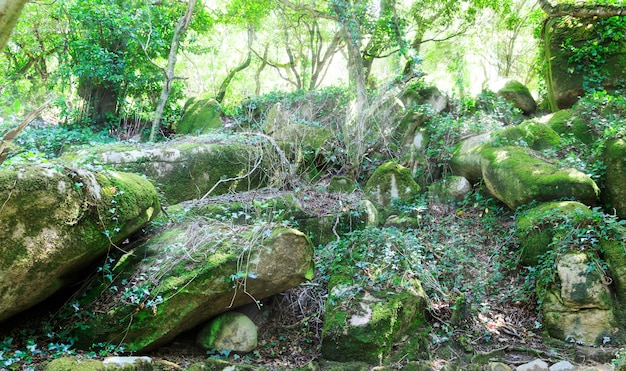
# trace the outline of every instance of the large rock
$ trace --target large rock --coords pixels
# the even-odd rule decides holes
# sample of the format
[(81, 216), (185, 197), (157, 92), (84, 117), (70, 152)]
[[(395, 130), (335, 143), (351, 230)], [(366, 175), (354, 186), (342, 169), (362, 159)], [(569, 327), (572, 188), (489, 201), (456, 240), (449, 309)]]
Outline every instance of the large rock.
[(333, 266), (329, 268), (328, 298), (326, 303), (322, 335), (322, 353), (325, 359), (344, 362), (361, 361), (374, 365), (383, 364), (394, 345), (404, 341), (406, 335), (410, 338), (404, 344), (408, 352), (418, 353), (424, 351), (426, 319), (425, 312), (428, 305), (427, 297), (418, 278), (428, 274), (419, 262), (419, 256), (414, 247), (414, 240), (395, 229), (380, 228), (368, 228), (353, 233), (348, 237), (328, 245), (320, 253), (323, 259), (334, 259)]
[(622, 219), (626, 219), (626, 140), (620, 138), (607, 141), (603, 157), (604, 164), (606, 165), (606, 191), (604, 195), (610, 206), (614, 208), (617, 215)]
[(543, 301), (542, 311), (544, 316), (544, 325), (552, 337), (585, 345), (603, 345), (611, 340), (615, 333), (614, 329), (617, 325), (612, 308), (611, 294), (604, 273), (601, 268), (593, 265), (586, 253), (582, 252), (570, 252), (560, 257), (557, 262), (557, 271), (560, 284), (560, 288), (554, 288), (548, 291)]
[(257, 332), (257, 328), (253, 321), (243, 313), (233, 312), (226, 312), (214, 318), (206, 325), (202, 329), (199, 333), (196, 340), (197, 344), (206, 349), (210, 349), (219, 351), (226, 350), (245, 353), (250, 352), (256, 348), (258, 343)]
[(590, 126), (581, 119), (570, 109), (564, 109), (547, 116), (546, 124), (562, 137), (567, 138), (573, 137), (577, 140), (585, 144), (591, 144), (597, 137), (595, 133), (591, 130)]
[(276, 103), (270, 110), (267, 115), (263, 128), (266, 134), (270, 135), (278, 142), (286, 142), (309, 149), (316, 149), (328, 144), (332, 137), (332, 133), (329, 129), (319, 126), (294, 122), (291, 117), (291, 112), (279, 103)]
[(378, 167), (373, 174), (368, 180), (364, 189), (365, 196), (371, 201), (378, 206), (385, 207), (390, 206), (394, 200), (402, 200), (407, 201), (416, 196), (420, 192), (420, 187), (413, 178), (409, 169), (394, 162), (390, 161)]
[(320, 193), (311, 189), (298, 192), (280, 191), (273, 189), (260, 189), (253, 191), (206, 198), (202, 200), (191, 200), (168, 208), (167, 212), (173, 219), (180, 220), (186, 217), (203, 217), (240, 224), (251, 224), (260, 220), (279, 223), (288, 221), (297, 225), (299, 230), (309, 236), (314, 246), (326, 244), (336, 239), (341, 235), (363, 228), (367, 225), (377, 225), (378, 221), (376, 208), (368, 200), (362, 200), (362, 193), (356, 192), (350, 194), (342, 193), (336, 194)]
[(482, 150), (481, 172), (486, 186), (492, 195), (503, 202), (512, 209), (534, 201), (549, 201), (567, 198), (572, 198), (589, 205), (595, 205), (599, 193), (599, 189), (593, 180), (585, 174), (573, 168), (560, 168), (535, 155), (532, 150), (522, 147), (504, 146), (506, 147), (487, 147)]
[(507, 80), (501, 88), (497, 89), (496, 94), (508, 101), (516, 108), (520, 109), (525, 115), (531, 115), (536, 111), (537, 105), (528, 88), (518, 81), (514, 80)]
[(120, 170), (143, 174), (155, 182), (169, 203), (174, 204), (182, 201), (200, 198), (207, 194), (217, 195), (234, 191), (244, 191), (260, 187), (268, 181), (270, 165), (273, 162), (277, 170), (280, 166), (272, 161), (278, 157), (270, 146), (264, 147), (267, 141), (259, 137), (212, 136), (211, 137), (191, 138), (152, 145), (132, 144), (122, 144), (106, 145), (82, 150), (65, 155), (65, 159), (77, 164), (98, 164), (113, 167)]
[[(523, 265), (532, 266), (540, 275), (537, 282), (546, 328), (551, 336), (564, 340), (588, 345), (619, 344), (624, 342), (624, 327), (616, 320), (623, 317), (626, 300), (626, 258), (624, 254), (626, 247), (626, 230), (615, 218), (577, 202), (569, 201), (561, 201), (542, 204), (518, 215), (517, 225), (522, 248), (521, 260)], [(551, 271), (553, 265), (556, 269)]]
[(0, 275), (0, 322), (42, 301), (72, 281), (73, 275), (109, 251), (112, 244), (118, 245), (152, 218), (159, 210), (158, 194), (152, 184), (138, 175), (115, 172), (93, 172), (61, 167), (25, 166), (18, 169), (0, 171)]
[[(605, 20), (603, 18), (581, 19), (565, 16), (563, 17), (553, 17), (545, 22), (543, 36), (543, 59), (546, 66), (546, 84), (550, 106), (553, 111), (569, 108), (585, 93), (584, 84), (587, 82), (591, 84), (590, 88), (596, 88), (597, 81), (585, 81), (586, 78), (598, 78), (591, 75), (582, 67), (585, 61), (574, 63), (570, 60), (574, 55), (571, 49), (565, 44), (566, 42), (577, 48), (585, 48), (588, 41), (593, 40), (598, 29)], [(600, 66), (596, 66), (596, 70), (605, 70), (607, 77), (601, 82), (603, 88), (608, 89), (616, 88), (625, 77), (626, 65), (626, 43), (623, 38), (617, 39), (606, 37), (604, 43), (613, 43), (612, 47), (600, 44), (597, 49), (604, 48), (612, 51), (602, 57), (605, 62)]]
[(222, 126), (221, 114), (222, 112), (220, 105), (215, 99), (197, 99), (191, 98), (185, 105), (183, 117), (181, 118), (180, 122), (176, 124), (176, 132), (180, 134), (198, 135), (199, 134), (207, 134)]
[(318, 123), (310, 122), (303, 120), (297, 122), (297, 115), (291, 110), (286, 108), (280, 103), (276, 103), (269, 111), (263, 126), (263, 130), (267, 135), (271, 136), (284, 152), (291, 162), (296, 170), (301, 174), (307, 174), (310, 178), (315, 178), (319, 176), (319, 171), (333, 166), (333, 160), (328, 155), (332, 156), (333, 133), (330, 129)]
[(82, 307), (93, 312), (96, 316), (83, 320), (84, 326), (75, 330), (74, 334), (81, 344), (88, 346), (95, 342), (125, 343), (130, 351), (150, 350), (169, 342), (179, 334), (196, 326), (216, 315), (235, 307), (271, 296), (296, 286), (302, 282), (313, 277), (313, 250), (310, 240), (299, 231), (275, 225), (258, 224), (241, 226), (199, 218), (172, 225), (130, 253), (122, 257), (113, 270), (115, 280), (107, 285), (95, 288), (96, 295), (90, 294), (83, 299)]

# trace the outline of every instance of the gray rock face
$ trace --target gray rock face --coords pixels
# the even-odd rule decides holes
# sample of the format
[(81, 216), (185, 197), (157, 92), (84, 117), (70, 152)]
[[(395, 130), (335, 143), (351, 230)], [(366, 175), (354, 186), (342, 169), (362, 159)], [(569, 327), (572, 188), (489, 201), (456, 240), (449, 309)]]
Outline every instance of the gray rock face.
[(585, 253), (568, 253), (560, 258), (557, 264), (558, 275), (561, 283), (560, 291), (554, 290), (548, 293), (544, 301), (543, 308), (546, 328), (552, 336), (579, 344), (590, 345), (597, 345), (610, 342), (615, 322), (609, 289), (603, 280), (604, 276), (593, 270), (589, 272), (589, 259)]
[(71, 276), (105, 254), (112, 244), (119, 244), (159, 212), (158, 194), (151, 183), (137, 175), (114, 172), (97, 173), (67, 168), (35, 166), (26, 166), (19, 169), (0, 171), (0, 248), (0, 322), (42, 301), (72, 281)]

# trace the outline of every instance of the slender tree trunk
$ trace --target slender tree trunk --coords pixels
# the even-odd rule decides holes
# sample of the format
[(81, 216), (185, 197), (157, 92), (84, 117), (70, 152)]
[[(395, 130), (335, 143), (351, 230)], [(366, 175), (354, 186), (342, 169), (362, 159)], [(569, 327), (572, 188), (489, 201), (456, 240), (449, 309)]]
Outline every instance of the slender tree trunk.
[(177, 54), (181, 39), (188, 27), (192, 17), (196, 2), (196, 0), (189, 0), (187, 6), (185, 14), (179, 18), (173, 35), (169, 53), (167, 66), (164, 70), (165, 80), (158, 103), (156, 108), (154, 120), (153, 119), (149, 141), (154, 142), (156, 138), (156, 134), (160, 126), (164, 110), (171, 91), (171, 85), (176, 77), (174, 73), (175, 66), (177, 59)]
[(342, 12), (341, 9), (348, 9), (350, 4), (344, 1), (344, 4), (340, 7), (335, 7), (341, 21), (339, 21), (343, 38), (346, 44), (348, 56), (348, 65), (350, 84), (355, 93), (355, 101), (349, 112), (344, 125), (343, 135), (347, 150), (348, 159), (350, 163), (350, 175), (356, 180), (360, 174), (362, 162), (365, 156), (366, 148), (365, 144), (366, 124), (366, 108), (368, 103), (368, 99), (366, 86), (364, 65), (361, 50), (361, 45), (360, 24), (353, 14), (348, 14), (348, 12)]
[(225, 78), (222, 82), (219, 89), (218, 93), (215, 98), (218, 103), (222, 103), (223, 100), (226, 94), (227, 89), (231, 82), (237, 73), (249, 67), (252, 59), (251, 50), (252, 43), (254, 39), (254, 27), (251, 23), (248, 27), (248, 52), (245, 60), (237, 66), (230, 70)]
[(4, 48), (11, 34), (13, 29), (17, 22), (23, 8), (27, 0), (0, 0), (0, 50)]

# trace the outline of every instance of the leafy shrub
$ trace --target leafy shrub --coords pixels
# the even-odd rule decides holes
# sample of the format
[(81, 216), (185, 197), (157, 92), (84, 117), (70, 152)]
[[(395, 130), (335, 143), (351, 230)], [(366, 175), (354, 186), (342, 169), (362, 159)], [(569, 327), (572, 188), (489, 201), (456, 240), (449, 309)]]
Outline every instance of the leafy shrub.
[(267, 113), (276, 103), (281, 103), (285, 108), (297, 113), (292, 117), (295, 122), (311, 123), (337, 129), (345, 119), (345, 109), (349, 99), (349, 93), (347, 89), (339, 87), (328, 87), (323, 89), (307, 91), (299, 90), (292, 92), (277, 91), (244, 100), (239, 106), (225, 108), (226, 113), (239, 125), (243, 127), (259, 127), (265, 120)]
[[(104, 143), (114, 141), (107, 132), (98, 132), (94, 133), (91, 129), (62, 125), (53, 125), (40, 127), (30, 126), (25, 128), (17, 137), (13, 142), (13, 149), (11, 157), (7, 160), (6, 164), (17, 163), (21, 161), (45, 161), (59, 156), (70, 147), (98, 143)], [(0, 133), (4, 133), (9, 130), (12, 125), (7, 125), (0, 128)]]

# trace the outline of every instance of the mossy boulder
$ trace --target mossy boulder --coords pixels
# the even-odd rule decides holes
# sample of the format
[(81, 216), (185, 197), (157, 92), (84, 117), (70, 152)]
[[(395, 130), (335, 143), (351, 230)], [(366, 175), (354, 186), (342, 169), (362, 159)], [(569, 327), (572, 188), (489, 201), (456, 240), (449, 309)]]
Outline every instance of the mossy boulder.
[[(542, 37), (543, 41), (543, 60), (545, 64), (545, 78), (549, 102), (553, 111), (569, 108), (585, 93), (585, 84), (591, 84), (592, 88), (596, 84), (600, 84), (602, 88), (609, 90), (618, 86), (625, 77), (626, 65), (626, 40), (608, 37), (600, 41), (595, 35), (603, 23), (608, 24), (603, 18), (599, 17), (581, 19), (567, 16), (550, 18), (544, 25)], [(588, 43), (596, 39), (597, 52), (601, 53), (602, 49), (612, 51), (601, 56), (604, 62), (601, 66), (596, 66), (596, 71), (603, 75), (602, 77), (593, 76), (584, 67), (583, 62), (572, 63), (571, 59), (575, 56), (572, 50), (576, 48), (589, 48)], [(612, 43), (612, 46), (605, 45), (601, 43)]]
[(594, 212), (586, 205), (579, 202), (571, 201), (557, 201), (544, 203), (518, 215), (516, 222), (517, 232), (520, 238), (521, 246), (521, 264), (529, 266), (534, 266), (538, 264), (541, 256), (549, 251), (556, 234), (551, 226), (561, 224), (563, 220), (568, 220), (572, 225), (579, 224), (585, 224), (589, 220), (594, 219)]
[(72, 331), (83, 347), (99, 342), (125, 343), (130, 351), (146, 351), (167, 343), (179, 334), (196, 326), (219, 314), (242, 305), (277, 294), (312, 278), (314, 273), (313, 250), (310, 240), (299, 231), (273, 224), (236, 225), (199, 218), (171, 225), (130, 253), (120, 258), (112, 271), (115, 281), (94, 287), (82, 300), (81, 307), (96, 314), (81, 321), (85, 325)]
[(326, 303), (322, 336), (322, 353), (325, 359), (343, 362), (362, 361), (372, 365), (379, 365), (387, 361), (393, 346), (403, 342), (407, 352), (417, 354), (424, 351), (428, 336), (425, 312), (428, 306), (427, 297), (418, 278), (422, 276), (424, 268), (415, 254), (415, 241), (409, 232), (394, 228), (377, 228), (369, 227), (345, 236), (340, 240), (327, 245), (319, 252), (322, 259), (333, 259), (333, 265), (329, 267), (328, 297)]
[(72, 276), (107, 253), (112, 244), (119, 245), (129, 236), (153, 218), (160, 210), (157, 192), (150, 182), (138, 175), (111, 171), (97, 172), (51, 166), (24, 166), (0, 171), (0, 199), (2, 199), (0, 217), (0, 322), (42, 301), (77, 278)]
[(424, 325), (424, 312), (427, 306), (427, 298), (418, 282), (414, 283), (413, 288), (400, 292), (386, 292), (382, 293), (362, 291), (358, 293), (349, 301), (341, 300), (341, 296), (350, 290), (359, 290), (356, 286), (335, 281), (329, 289), (329, 300), (327, 301), (322, 334), (322, 353), (325, 359), (342, 362), (362, 361), (372, 365), (379, 365), (387, 358), (394, 344), (399, 343), (404, 335), (411, 335), (412, 341), (419, 342), (418, 329)]
[(534, 201), (549, 201), (567, 198), (572, 198), (588, 205), (595, 205), (599, 192), (599, 188), (589, 176), (573, 168), (560, 168), (534, 154), (531, 149), (523, 147), (504, 146), (506, 147), (486, 147), (480, 152), (483, 159), (481, 163), (481, 171), (486, 186), (492, 195), (503, 202), (512, 209)]
[(570, 109), (562, 109), (550, 115), (546, 123), (551, 128), (560, 136), (566, 138), (573, 137), (578, 141), (588, 145), (594, 141), (595, 135), (591, 128)]
[(53, 360), (45, 366), (44, 370), (47, 371), (103, 371), (108, 370), (101, 361), (93, 359), (72, 357), (61, 357)]
[(626, 258), (624, 254), (626, 250), (626, 229), (612, 217), (578, 202), (570, 201), (561, 201), (542, 204), (519, 215), (516, 222), (522, 249), (521, 260), (523, 265), (535, 266), (543, 270), (549, 269), (544, 262), (554, 261), (555, 269), (554, 275), (547, 271), (543, 273), (543, 277), (556, 277), (555, 281), (548, 284), (544, 291), (540, 291), (546, 328), (552, 337), (588, 345), (602, 345), (607, 342), (614, 344), (623, 342), (626, 325), (618, 320), (624, 317), (622, 308), (626, 302)]
[(483, 160), (481, 152), (493, 142), (493, 139), (490, 133), (486, 133), (475, 136), (472, 136), (456, 144), (450, 161), (450, 165), (454, 174), (455, 175), (464, 177), (473, 184), (479, 181), (482, 176), (482, 168), (481, 164)]
[(528, 120), (516, 126), (511, 126), (495, 131), (491, 133), (494, 145), (516, 145), (525, 147), (529, 147), (536, 150), (556, 149), (561, 143), (561, 137), (552, 128), (545, 124), (536, 122), (532, 120)]
[(622, 138), (607, 140), (603, 156), (603, 161), (606, 166), (606, 174), (605, 183), (606, 189), (604, 197), (610, 206), (615, 209), (616, 214), (622, 219), (626, 219), (626, 140)]
[(192, 135), (207, 134), (223, 126), (221, 117), (222, 109), (218, 102), (214, 99), (200, 99), (190, 98), (185, 105), (183, 116), (180, 121), (176, 124), (175, 128), (177, 133), (182, 134)]
[(104, 165), (125, 171), (143, 174), (155, 183), (170, 204), (202, 197), (206, 195), (217, 195), (237, 191), (245, 191), (266, 185), (270, 178), (270, 170), (277, 162), (278, 157), (265, 139), (257, 137), (211, 135), (156, 144), (121, 144), (105, 145), (87, 149), (65, 155), (65, 159), (77, 164), (89, 164)]
[(504, 82), (503, 86), (496, 91), (496, 94), (502, 97), (506, 100), (512, 103), (514, 107), (520, 109), (524, 114), (529, 115), (533, 114), (536, 111), (537, 105), (528, 88), (517, 80), (509, 80)]
[(294, 122), (291, 118), (291, 112), (278, 102), (270, 110), (267, 115), (263, 128), (264, 132), (272, 137), (278, 142), (291, 148), (291, 152), (297, 155), (300, 151), (314, 150), (318, 150), (330, 144), (333, 136), (331, 130), (313, 122), (305, 123)]
[[(300, 231), (309, 236), (314, 246), (323, 245), (336, 239), (340, 235), (363, 228), (367, 225), (378, 225), (377, 209), (368, 201), (362, 199), (362, 193), (354, 192), (350, 194), (340, 193), (329, 194), (310, 190), (302, 192), (279, 191), (275, 189), (261, 189), (253, 191), (238, 193), (234, 195), (208, 197), (202, 200), (192, 200), (175, 205), (167, 209), (168, 214), (177, 221), (189, 218), (203, 217), (240, 224), (251, 224), (260, 220), (268, 222), (294, 222)], [(167, 222), (167, 217), (163, 215), (161, 222)]]
[(258, 343), (257, 332), (257, 328), (253, 321), (243, 313), (235, 312), (228, 312), (217, 316), (209, 321), (198, 333), (196, 343), (206, 349), (211, 349), (219, 351), (224, 350), (246, 353), (250, 352), (256, 348)]
[(365, 196), (376, 205), (385, 208), (391, 205), (394, 200), (402, 200), (407, 201), (415, 197), (420, 191), (420, 187), (411, 176), (411, 171), (407, 168), (394, 162), (390, 161), (378, 167), (368, 180), (364, 189)]

